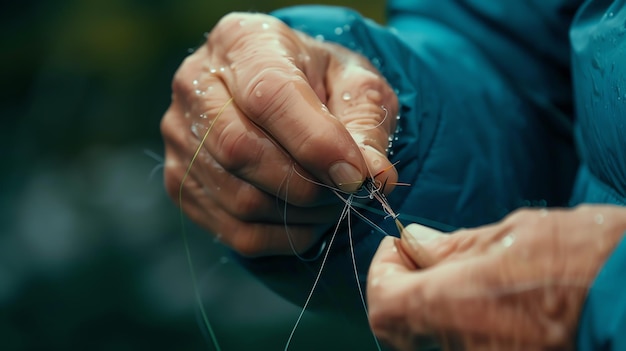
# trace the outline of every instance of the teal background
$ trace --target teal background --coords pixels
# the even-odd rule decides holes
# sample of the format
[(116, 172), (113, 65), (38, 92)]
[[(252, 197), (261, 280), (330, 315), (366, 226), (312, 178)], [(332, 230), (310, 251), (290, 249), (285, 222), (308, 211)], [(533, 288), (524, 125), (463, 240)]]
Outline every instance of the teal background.
[[(298, 3), (294, 1), (256, 1), (93, 0), (23, 1), (5, 5), (0, 14), (2, 60), (0, 150), (0, 350), (199, 350), (212, 349), (198, 324), (196, 306), (181, 238), (181, 228), (177, 209), (163, 192), (161, 168), (162, 143), (159, 132), (159, 121), (169, 103), (171, 78), (182, 60), (202, 39), (220, 17), (230, 11), (266, 11)], [(223, 350), (282, 349), (300, 310), (264, 288), (232, 262), (221, 247), (208, 234), (187, 223), (203, 297)], [(292, 343), (292, 350), (341, 349), (370, 349), (374, 347), (363, 326), (355, 326), (307, 313)], [(383, 16), (383, 2), (346, 1), (324, 2), (351, 6), (381, 22)]]

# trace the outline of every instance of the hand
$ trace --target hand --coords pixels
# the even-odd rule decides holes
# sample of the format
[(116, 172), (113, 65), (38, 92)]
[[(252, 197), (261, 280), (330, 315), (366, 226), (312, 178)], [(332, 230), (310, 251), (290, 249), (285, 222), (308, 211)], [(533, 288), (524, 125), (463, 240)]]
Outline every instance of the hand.
[[(337, 201), (330, 202), (327, 192), (312, 180), (349, 192), (357, 191), (365, 177), (391, 166), (385, 152), (389, 136), (395, 125), (397, 98), (384, 79), (366, 59), (337, 45), (320, 42), (291, 29), (275, 18), (266, 15), (237, 13), (225, 16), (211, 32), (205, 44), (185, 60), (174, 77), (172, 102), (160, 125), (165, 142), (165, 182), (169, 195), (178, 202), (179, 188), (187, 167), (207, 129), (211, 129), (183, 186), (181, 206), (190, 218), (242, 254), (250, 256), (293, 253), (286, 234), (287, 227), (297, 251), (304, 251), (313, 245), (323, 233), (319, 227), (327, 226), (339, 216)], [(384, 173), (390, 184), (398, 178), (394, 169)]]
[(371, 325), (376, 335), (384, 341), (400, 350), (416, 350), (427, 336), (438, 339), (444, 349), (487, 350), (564, 350), (573, 348), (578, 319), (588, 290), (599, 270), (626, 231), (626, 208), (613, 206), (583, 206), (570, 210), (520, 210), (499, 223), (476, 229), (464, 230), (448, 235), (417, 225), (409, 225), (403, 233), (403, 240), (387, 238), (381, 243), (370, 268), (367, 290)]

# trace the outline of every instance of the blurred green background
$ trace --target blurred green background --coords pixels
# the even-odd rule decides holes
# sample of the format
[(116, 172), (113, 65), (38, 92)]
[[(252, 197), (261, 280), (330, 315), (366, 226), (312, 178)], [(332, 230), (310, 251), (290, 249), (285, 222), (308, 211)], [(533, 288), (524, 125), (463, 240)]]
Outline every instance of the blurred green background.
[[(178, 212), (164, 193), (160, 166), (163, 147), (159, 132), (159, 121), (170, 100), (170, 80), (183, 58), (197, 45), (220, 17), (230, 11), (266, 11), (299, 3), (294, 1), (104, 0), (70, 0), (42, 1), (27, 0), (13, 2), (1, 11), (2, 89), (0, 148), (2, 160), (0, 207), (0, 350), (203, 350), (212, 348), (198, 325), (197, 312), (182, 243)], [(244, 273), (207, 234), (190, 225), (189, 230), (203, 296), (224, 350), (282, 349), (300, 309), (270, 292)], [(339, 349), (371, 349), (373, 341), (351, 337), (352, 325), (336, 325), (307, 315), (292, 345), (292, 350)], [(323, 2), (353, 7), (372, 18), (382, 22), (384, 1), (345, 1)]]

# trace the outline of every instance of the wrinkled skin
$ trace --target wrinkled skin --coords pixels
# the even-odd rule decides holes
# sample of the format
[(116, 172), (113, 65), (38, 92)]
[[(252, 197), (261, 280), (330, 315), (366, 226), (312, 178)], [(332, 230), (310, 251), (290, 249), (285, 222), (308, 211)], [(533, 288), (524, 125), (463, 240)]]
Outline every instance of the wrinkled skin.
[(370, 267), (367, 290), (371, 327), (381, 340), (399, 350), (416, 350), (428, 343), (428, 338), (437, 339), (444, 349), (461, 350), (564, 350), (573, 349), (577, 323), (587, 292), (600, 268), (623, 236), (626, 229), (626, 208), (613, 206), (581, 206), (570, 210), (522, 210), (514, 213), (500, 223), (445, 235), (426, 227), (411, 225), (404, 230), (402, 239), (386, 238), (381, 244)]
[[(189, 217), (239, 253), (249, 256), (294, 254), (286, 234), (287, 226), (297, 251), (304, 251), (311, 247), (339, 215), (338, 202), (318, 182), (348, 192), (357, 190), (366, 176), (390, 167), (385, 151), (398, 109), (397, 98), (385, 80), (365, 58), (333, 44), (320, 42), (289, 28), (277, 19), (266, 15), (234, 13), (224, 17), (211, 32), (205, 44), (187, 58), (176, 73), (173, 83), (172, 102), (160, 124), (165, 143), (165, 183), (169, 195), (178, 202), (180, 186), (190, 161), (207, 129), (212, 127), (182, 188), (182, 208)], [(391, 184), (398, 177), (393, 168), (384, 174)]]

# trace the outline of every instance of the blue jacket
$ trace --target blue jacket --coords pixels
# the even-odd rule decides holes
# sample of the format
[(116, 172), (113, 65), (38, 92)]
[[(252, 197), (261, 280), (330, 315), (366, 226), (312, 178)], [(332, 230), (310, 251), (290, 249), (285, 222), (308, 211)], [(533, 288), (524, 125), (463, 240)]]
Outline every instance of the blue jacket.
[[(295, 7), (273, 13), (292, 27), (360, 52), (371, 60), (397, 92), (401, 106), (399, 126), (392, 150), (392, 161), (398, 161), (400, 181), (410, 183), (411, 187), (398, 187), (390, 196), (391, 204), (405, 222), (418, 222), (445, 230), (494, 222), (519, 206), (559, 206), (590, 202), (626, 205), (626, 1), (520, 0), (516, 1), (458, 0), (391, 0), (388, 4), (388, 24), (384, 28), (348, 9), (328, 7)], [(626, 241), (622, 241), (598, 275), (589, 293), (579, 325), (578, 346), (580, 350), (626, 350)], [(352, 227), (361, 280), (365, 280), (367, 265), (382, 236), (362, 222), (353, 221)], [(346, 235), (341, 235), (336, 243), (325, 280), (334, 289), (351, 274)], [(274, 277), (287, 258), (266, 259), (268, 269)], [(394, 224), (380, 217), (373, 219), (389, 233), (394, 233)], [(253, 269), (263, 278), (263, 264)]]

